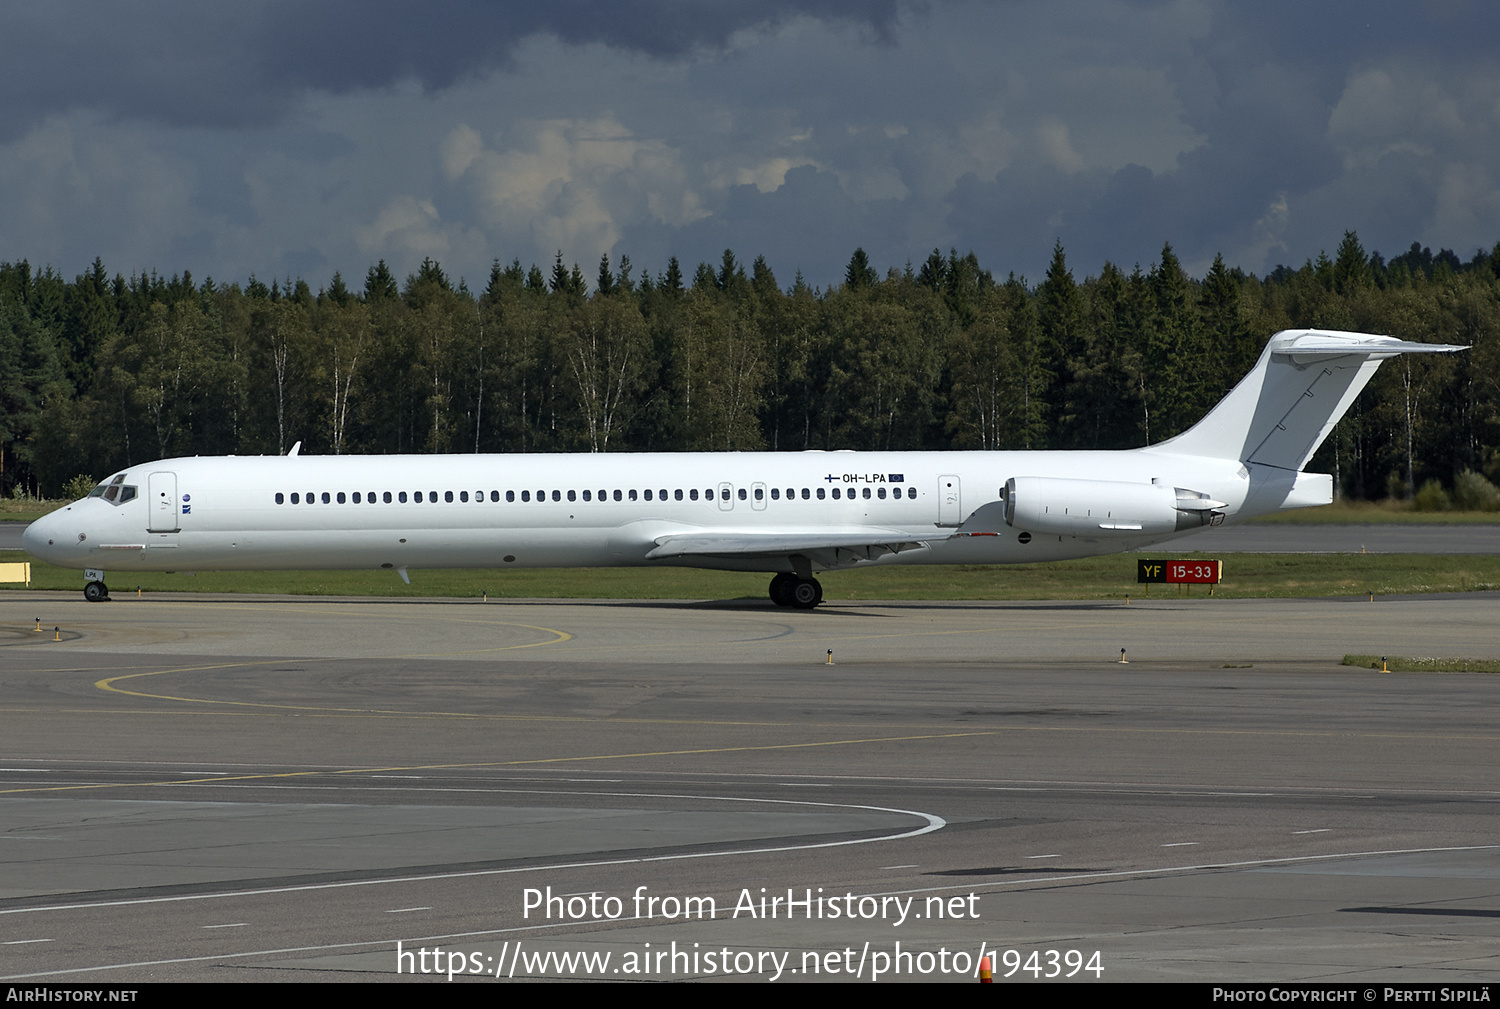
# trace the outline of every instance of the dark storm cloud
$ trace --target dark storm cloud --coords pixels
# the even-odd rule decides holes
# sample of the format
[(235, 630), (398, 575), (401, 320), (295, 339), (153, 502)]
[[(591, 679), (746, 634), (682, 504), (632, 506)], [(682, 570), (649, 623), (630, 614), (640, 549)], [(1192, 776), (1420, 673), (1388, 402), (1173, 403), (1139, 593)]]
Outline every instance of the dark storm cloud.
[[(1124, 265), (1153, 262), (1165, 240), (1199, 270), (1220, 250), (1251, 271), (1302, 260), (1336, 244), (1347, 228), (1391, 250), (1431, 231), (1438, 219), (1466, 216), (1437, 206), (1438, 179), (1458, 174), (1457, 188), (1493, 163), (1494, 128), (1485, 115), (1484, 85), (1467, 90), (1464, 75), (1494, 79), (1494, 40), (1500, 37), (1500, 6), (1473, 2), (1271, 3), (1212, 5), (1208, 31), (1183, 33), (1180, 45), (1158, 62), (1182, 107), (1182, 122), (1202, 138), (1199, 145), (1178, 155), (1174, 165), (1151, 171), (1134, 164), (1057, 174), (1024, 155), (989, 178), (966, 175), (946, 197), (958, 245), (1037, 270), (1057, 239), (1091, 272), (1107, 258)], [(1433, 104), (1381, 131), (1382, 108), (1347, 129), (1339, 129), (1335, 114), (1368, 81), (1391, 83), (1391, 104)], [(1124, 49), (1139, 42), (1124, 33), (1117, 49), (1100, 45), (1084, 59), (1130, 60)], [(1463, 121), (1445, 132), (1427, 122), (1454, 113), (1443, 104), (1462, 104)], [(1477, 219), (1485, 215), (1483, 179), (1474, 182)], [(1142, 3), (1141, 12), (1163, 7)], [(1058, 113), (1067, 121), (1077, 109)]]
[(811, 284), (837, 283), (856, 245), (882, 270), (949, 248), (976, 252), (987, 268), (1039, 278), (1060, 239), (1076, 271), (1153, 262), (1167, 241), (1196, 273), (1218, 253), (1257, 273), (1335, 247), (1346, 228), (1389, 255), (1416, 241), (1468, 251), (1500, 237), (1500, 75), (1491, 47), (1500, 33), (1500, 4), (1470, 0), (1295, 3), (1216, 0), (940, 0), (933, 2), (810, 0), (511, 3), (445, 0), (422, 6), (385, 0), (307, 5), (275, 0), (213, 6), (169, 0), (115, 6), (65, 2), (0, 8), (0, 255), (81, 269), (100, 253), (114, 269), (191, 267), (196, 275), (359, 275), (380, 257), (404, 273), (431, 255), (457, 275), (484, 276), (493, 257), (548, 263), (558, 247), (590, 273), (602, 252), (659, 272), (672, 254), (688, 269), (731, 248), (746, 263), (763, 252), (784, 284), (800, 267)]
[(223, 4), (161, 0), (134, 4), (61, 3), (8, 5), (0, 15), (0, 89), (8, 96), (0, 115), (0, 139), (10, 139), (50, 115), (85, 109), (179, 126), (241, 127), (274, 123), (308, 89), (342, 92), (414, 79), (429, 89), (442, 89), (465, 77), (505, 66), (516, 44), (543, 32), (573, 44), (597, 43), (664, 59), (723, 46), (737, 30), (774, 25), (797, 16), (863, 25), (876, 37), (887, 37), (897, 15), (897, 0), (769, 0), (734, 4), (688, 0), (568, 0), (547, 3), (486, 0), (434, 0), (420, 5), (401, 0), (367, 0), (314, 4), (277, 0)]

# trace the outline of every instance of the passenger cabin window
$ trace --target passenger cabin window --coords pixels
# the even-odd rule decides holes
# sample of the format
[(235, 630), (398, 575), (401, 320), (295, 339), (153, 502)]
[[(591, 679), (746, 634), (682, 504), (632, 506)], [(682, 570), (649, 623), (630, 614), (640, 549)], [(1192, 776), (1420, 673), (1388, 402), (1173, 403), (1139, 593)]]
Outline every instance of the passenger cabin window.
[(292, 492), (290, 496), (290, 503), (295, 505), (300, 503), (300, 498), (298, 492)]
[(284, 503), (284, 496), (282, 492), (276, 492), (274, 499), (276, 504), (280, 505)]

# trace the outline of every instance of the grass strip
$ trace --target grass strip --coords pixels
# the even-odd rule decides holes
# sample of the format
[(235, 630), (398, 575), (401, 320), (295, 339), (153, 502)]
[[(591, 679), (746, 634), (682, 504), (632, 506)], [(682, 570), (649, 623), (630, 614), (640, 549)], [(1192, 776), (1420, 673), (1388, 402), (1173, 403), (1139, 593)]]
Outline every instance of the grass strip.
[[(448, 597), (656, 599), (766, 599), (769, 575), (680, 568), (600, 568), (596, 569), (412, 570), (409, 587), (392, 571), (201, 572), (176, 574), (112, 572), (106, 578), (115, 595), (153, 591), (358, 596), (403, 598)], [(1044, 600), (1208, 598), (1208, 587), (1146, 586), (1135, 583), (1137, 554), (1118, 554), (1056, 563), (995, 566), (881, 566), (819, 574), (826, 599), (842, 601), (943, 600)], [(1328, 554), (1222, 554), (1225, 581), (1213, 591), (1216, 598), (1294, 598), (1401, 595), (1500, 590), (1500, 555)], [(82, 591), (82, 572), (32, 561), (32, 589)], [(26, 561), (24, 553), (0, 551), (0, 561)], [(1211, 555), (1163, 551), (1157, 556), (1191, 558)], [(19, 584), (0, 584), (0, 589), (25, 588)]]
[(1354, 666), (1379, 670), (1384, 666), (1390, 672), (1467, 672), (1500, 673), (1500, 660), (1460, 658), (1387, 656), (1346, 654), (1341, 663), (1346, 666)]
[(1408, 502), (1387, 500), (1379, 502), (1341, 500), (1330, 505), (1279, 512), (1249, 520), (1254, 524), (1307, 525), (1486, 525), (1500, 524), (1500, 511), (1418, 511)]

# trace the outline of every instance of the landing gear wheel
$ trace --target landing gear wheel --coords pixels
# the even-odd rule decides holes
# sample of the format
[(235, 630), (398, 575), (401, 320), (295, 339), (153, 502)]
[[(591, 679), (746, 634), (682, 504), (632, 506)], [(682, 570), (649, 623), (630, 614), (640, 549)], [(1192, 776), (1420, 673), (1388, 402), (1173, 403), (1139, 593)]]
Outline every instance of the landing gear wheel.
[(775, 576), (770, 584), (769, 590), (770, 598), (776, 605), (785, 607), (793, 605), (793, 590), (798, 581), (797, 577), (790, 573), (783, 572)]
[(798, 579), (791, 592), (792, 605), (798, 609), (811, 610), (821, 603), (823, 596), (821, 585), (816, 579)]
[(86, 601), (91, 602), (107, 601), (109, 597), (107, 586), (103, 582), (97, 581), (89, 581), (84, 588), (84, 594)]

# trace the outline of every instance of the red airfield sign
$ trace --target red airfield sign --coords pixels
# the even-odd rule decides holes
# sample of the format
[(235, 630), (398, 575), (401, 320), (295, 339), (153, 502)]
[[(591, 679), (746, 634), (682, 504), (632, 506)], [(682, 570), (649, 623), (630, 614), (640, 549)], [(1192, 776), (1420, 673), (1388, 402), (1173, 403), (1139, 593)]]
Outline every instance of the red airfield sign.
[(1138, 560), (1138, 583), (1203, 584), (1216, 584), (1221, 581), (1222, 560), (1149, 560)]

